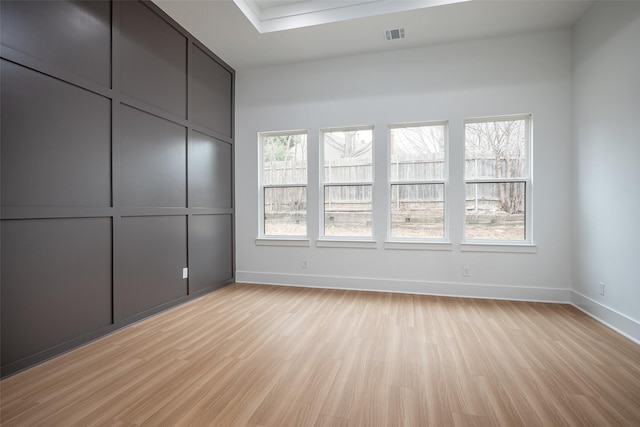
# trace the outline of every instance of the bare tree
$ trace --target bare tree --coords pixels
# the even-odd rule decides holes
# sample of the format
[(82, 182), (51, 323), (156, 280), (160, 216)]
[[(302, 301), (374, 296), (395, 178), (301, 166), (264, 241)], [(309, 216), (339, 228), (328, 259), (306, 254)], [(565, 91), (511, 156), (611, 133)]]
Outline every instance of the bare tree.
[[(473, 147), (467, 147), (467, 152), (472, 152), (473, 159), (489, 162), (493, 170), (493, 178), (516, 178), (523, 175), (522, 170), (525, 144), (524, 123), (520, 120), (505, 120), (499, 121), (474, 123), (467, 125), (467, 142), (472, 141)], [(506, 212), (512, 214), (522, 211), (522, 207), (524, 196), (517, 186), (511, 183), (498, 183), (499, 198), (501, 209)], [(478, 177), (480, 166), (476, 160), (474, 167), (476, 177)]]
[[(338, 151), (342, 158), (349, 158), (362, 156), (372, 150), (372, 141), (368, 141), (362, 140), (358, 141), (359, 131), (346, 131), (344, 132), (331, 132), (325, 134), (325, 142), (331, 147)], [(343, 135), (345, 138), (339, 138), (338, 135)]]
[(444, 129), (442, 126), (421, 126), (419, 127), (403, 127), (394, 129), (393, 135), (395, 136), (392, 141), (392, 151), (399, 153), (420, 153), (426, 155), (438, 154), (443, 156), (444, 146), (444, 137), (443, 133)]

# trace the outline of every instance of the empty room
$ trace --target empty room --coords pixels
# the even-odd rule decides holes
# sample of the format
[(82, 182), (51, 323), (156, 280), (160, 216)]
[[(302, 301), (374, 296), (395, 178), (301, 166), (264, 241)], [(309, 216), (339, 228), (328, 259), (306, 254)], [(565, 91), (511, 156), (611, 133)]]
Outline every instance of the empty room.
[(426, 0), (212, 0), (44, 1), (0, 1), (0, 426), (640, 426), (640, 281), (632, 269), (640, 264), (640, 1)]

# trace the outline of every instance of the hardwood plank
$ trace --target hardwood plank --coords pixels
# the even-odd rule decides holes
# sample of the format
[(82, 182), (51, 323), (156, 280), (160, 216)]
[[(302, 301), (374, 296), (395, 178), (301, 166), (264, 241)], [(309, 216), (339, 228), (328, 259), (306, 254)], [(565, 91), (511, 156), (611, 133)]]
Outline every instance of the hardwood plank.
[(524, 426), (640, 425), (640, 346), (598, 323), (575, 308), (566, 305), (337, 290), (234, 284), (141, 322), (0, 382), (0, 426), (46, 425), (51, 426), (133, 426), (140, 425), (269, 427), (274, 426), (435, 426), (497, 425)]
[(348, 420), (335, 417), (331, 417), (323, 415), (320, 415), (314, 427), (348, 427), (349, 425)]

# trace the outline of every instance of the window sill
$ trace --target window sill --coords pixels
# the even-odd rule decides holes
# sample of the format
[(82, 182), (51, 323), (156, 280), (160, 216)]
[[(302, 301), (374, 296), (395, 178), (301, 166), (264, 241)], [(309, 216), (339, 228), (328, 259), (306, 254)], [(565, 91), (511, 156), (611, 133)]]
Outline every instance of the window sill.
[(430, 242), (408, 241), (384, 241), (384, 249), (397, 250), (413, 250), (436, 251), (453, 251), (453, 244), (449, 242)]
[(338, 240), (324, 239), (320, 239), (316, 241), (316, 247), (321, 248), (354, 248), (377, 249), (377, 241), (373, 240)]
[(514, 253), (537, 253), (537, 245), (526, 243), (512, 244), (514, 243), (469, 243), (460, 243), (460, 252), (491, 252)]
[(255, 241), (256, 246), (284, 246), (305, 247), (309, 247), (310, 243), (308, 239), (304, 238), (257, 238)]

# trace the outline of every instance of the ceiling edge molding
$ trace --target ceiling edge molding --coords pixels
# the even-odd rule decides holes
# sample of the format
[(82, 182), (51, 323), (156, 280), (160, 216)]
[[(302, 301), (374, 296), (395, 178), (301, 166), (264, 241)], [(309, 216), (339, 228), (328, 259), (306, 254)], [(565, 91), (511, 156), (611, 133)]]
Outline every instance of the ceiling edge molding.
[(386, 0), (362, 0), (332, 1), (312, 0), (294, 4), (263, 9), (253, 0), (232, 0), (253, 25), (259, 33), (266, 33), (294, 29), (379, 15), (420, 9), (455, 3), (465, 2), (471, 0), (414, 0), (408, 1)]

